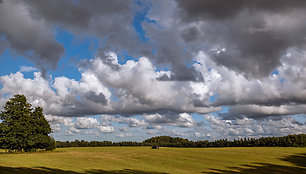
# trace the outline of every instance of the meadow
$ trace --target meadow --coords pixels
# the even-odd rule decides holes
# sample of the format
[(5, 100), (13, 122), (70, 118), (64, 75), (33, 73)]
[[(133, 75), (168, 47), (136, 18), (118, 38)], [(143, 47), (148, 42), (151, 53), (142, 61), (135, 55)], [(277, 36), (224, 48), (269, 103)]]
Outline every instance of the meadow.
[(306, 148), (296, 147), (241, 147), (219, 148), (170, 148), (162, 147), (159, 149), (151, 149), (151, 147), (79, 147), (75, 148), (58, 148), (52, 152), (18, 153), (8, 153), (0, 152), (0, 174), (42, 174), (55, 174), (59, 173), (68, 174), (80, 174), (84, 173), (97, 174), (130, 174), (134, 173), (145, 174), (176, 173), (175, 174), (207, 173), (209, 174), (220, 173), (228, 174), (235, 173), (290, 173), (306, 173)]

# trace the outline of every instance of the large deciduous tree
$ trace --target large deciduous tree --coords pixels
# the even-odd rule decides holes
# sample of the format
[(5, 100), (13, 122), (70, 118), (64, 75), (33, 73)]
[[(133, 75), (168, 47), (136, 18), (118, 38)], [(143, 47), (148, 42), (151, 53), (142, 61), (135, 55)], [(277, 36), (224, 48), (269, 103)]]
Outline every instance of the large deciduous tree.
[(26, 151), (24, 152), (34, 151), (38, 149), (52, 150), (55, 149), (55, 142), (53, 138), (48, 135), (52, 132), (49, 124), (45, 118), (43, 114), (43, 109), (40, 107), (32, 108), (31, 104), (27, 102), (25, 95), (16, 95), (8, 101), (7, 101), (4, 107), (4, 111), (0, 112), (0, 118), (2, 121), (0, 124), (0, 148), (7, 149), (17, 151)]

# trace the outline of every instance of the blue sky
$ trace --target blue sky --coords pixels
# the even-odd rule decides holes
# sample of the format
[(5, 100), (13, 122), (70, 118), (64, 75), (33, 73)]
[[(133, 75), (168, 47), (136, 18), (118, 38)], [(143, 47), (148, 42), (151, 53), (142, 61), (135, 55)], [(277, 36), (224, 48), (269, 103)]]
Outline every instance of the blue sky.
[[(90, 3), (82, 1), (76, 4), (71, 1), (59, 1), (38, 3), (27, 1), (14, 2), (4, 0), (0, 5), (0, 32), (0, 60), (1, 64), (0, 75), (0, 102), (1, 108), (9, 98), (16, 94), (24, 94), (33, 106), (42, 106), (47, 119), (53, 130), (52, 136), (57, 140), (82, 140), (140, 141), (153, 136), (164, 135), (184, 137), (194, 140), (207, 139), (273, 136), (281, 136), (291, 134), (305, 133), (306, 92), (305, 43), (296, 36), (305, 34), (304, 26), (297, 25), (305, 21), (296, 17), (304, 7), (289, 3), (272, 10), (264, 8), (261, 3), (243, 4), (234, 7), (232, 12), (227, 11), (224, 6), (215, 11), (205, 7), (209, 6), (219, 6), (218, 2), (206, 4), (208, 2), (162, 1), (141, 0), (137, 1), (94, 1)], [(288, 11), (284, 6), (290, 7), (293, 11)]]

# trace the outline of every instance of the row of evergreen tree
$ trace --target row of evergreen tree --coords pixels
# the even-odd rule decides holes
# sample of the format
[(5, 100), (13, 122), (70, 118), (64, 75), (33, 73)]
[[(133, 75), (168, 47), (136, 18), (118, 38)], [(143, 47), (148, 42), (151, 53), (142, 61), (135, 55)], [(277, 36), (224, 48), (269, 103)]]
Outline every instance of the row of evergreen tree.
[(254, 138), (235, 139), (231, 141), (224, 139), (217, 140), (213, 141), (206, 141), (208, 140), (200, 141), (193, 141), (186, 139), (177, 137), (163, 136), (153, 137), (146, 140), (142, 142), (121, 142), (101, 141), (103, 142), (95, 141), (90, 141), (90, 142), (82, 140), (83, 141), (76, 140), (71, 142), (67, 141), (65, 142), (57, 141), (55, 145), (59, 148), (70, 147), (92, 147), (115, 146), (151, 146), (156, 145), (162, 147), (192, 147), (196, 148), (211, 147), (306, 147), (306, 134), (299, 134), (297, 135), (291, 135), (280, 137), (264, 137), (256, 139)]

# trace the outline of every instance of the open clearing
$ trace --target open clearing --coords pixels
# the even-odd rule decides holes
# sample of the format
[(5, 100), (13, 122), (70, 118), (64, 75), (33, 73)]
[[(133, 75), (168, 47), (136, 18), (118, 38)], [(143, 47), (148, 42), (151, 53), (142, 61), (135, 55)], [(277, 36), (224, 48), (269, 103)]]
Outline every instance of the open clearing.
[(150, 147), (80, 147), (76, 148), (59, 148), (52, 152), (41, 152), (21, 154), (14, 154), (0, 153), (0, 174), (10, 174), (39, 173), (54, 174), (58, 173), (69, 174), (89, 173), (94, 174), (102, 173), (109, 174), (129, 174), (134, 173), (147, 174), (170, 173), (182, 173), (186, 174), (193, 173), (279, 173), (306, 173), (306, 148), (278, 147), (248, 147), (216, 148), (167, 148), (163, 147), (157, 150)]

